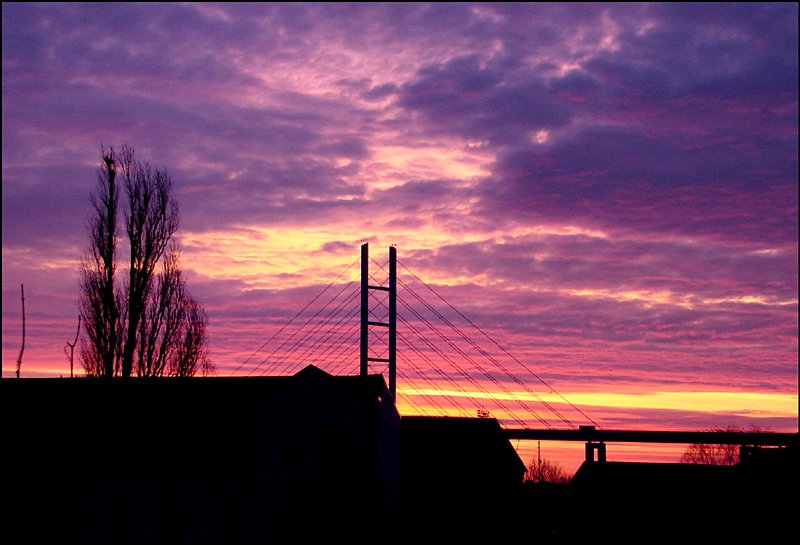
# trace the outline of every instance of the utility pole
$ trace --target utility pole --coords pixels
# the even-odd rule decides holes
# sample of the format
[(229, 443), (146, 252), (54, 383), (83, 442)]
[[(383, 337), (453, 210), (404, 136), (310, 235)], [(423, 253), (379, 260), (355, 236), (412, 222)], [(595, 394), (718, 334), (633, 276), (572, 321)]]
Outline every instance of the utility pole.
[(543, 477), (542, 465), (541, 454), (541, 441), (538, 441), (537, 456), (538, 478), (538, 482), (542, 483)]

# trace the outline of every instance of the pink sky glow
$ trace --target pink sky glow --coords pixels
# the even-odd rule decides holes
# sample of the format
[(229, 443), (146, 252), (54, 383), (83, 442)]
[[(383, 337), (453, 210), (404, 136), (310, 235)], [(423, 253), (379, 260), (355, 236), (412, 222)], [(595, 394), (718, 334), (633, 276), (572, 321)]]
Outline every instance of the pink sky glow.
[[(512, 354), (492, 353), (525, 387), (495, 369), (488, 374), (460, 359), (480, 389), (435, 356), (431, 362), (404, 343), (422, 343), (409, 327), (424, 326), (410, 311), (420, 304), (401, 287), (406, 313), (399, 385), (401, 413), (456, 414), (485, 408), (498, 418), (513, 418), (491, 397), (512, 393), (506, 407), (526, 405), (560, 428), (566, 426), (542, 404), (542, 398), (576, 425), (586, 423), (578, 408), (604, 428), (701, 430), (714, 426), (755, 426), (785, 432), (798, 430), (798, 4), (112, 4), (3, 4), (2, 270), (2, 377), (13, 377), (21, 340), (20, 283), (25, 284), (27, 331), (22, 377), (56, 377), (70, 374), (63, 346), (75, 337), (79, 260), (87, 244), (87, 224), (100, 144), (130, 144), (142, 158), (172, 173), (181, 210), (180, 242), (189, 288), (208, 311), (211, 357), (219, 375), (262, 373), (260, 346), (358, 257), (360, 243), (368, 241), (373, 259), (383, 265), (389, 245), (397, 245), (403, 282), (423, 294), (411, 270)], [(359, 361), (345, 347), (319, 366), (356, 373)], [(677, 462), (682, 446), (659, 450), (660, 459)], [(346, 346), (356, 317), (340, 326)], [(357, 279), (356, 265), (335, 286)], [(445, 407), (456, 398), (465, 400), (460, 409)]]

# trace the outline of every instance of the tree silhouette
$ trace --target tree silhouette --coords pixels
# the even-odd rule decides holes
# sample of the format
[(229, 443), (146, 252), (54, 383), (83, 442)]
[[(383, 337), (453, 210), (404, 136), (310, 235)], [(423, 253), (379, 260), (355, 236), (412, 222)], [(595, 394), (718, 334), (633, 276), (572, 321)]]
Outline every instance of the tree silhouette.
[(566, 483), (570, 481), (570, 476), (557, 461), (535, 457), (528, 466), (525, 476), (525, 481), (559, 483)]
[[(681, 463), (716, 465), (734, 465), (739, 463), (740, 459), (740, 446), (735, 444), (700, 444), (696, 443), (689, 446), (682, 456)], [(721, 432), (762, 432), (767, 431), (758, 426), (752, 426), (746, 430), (736, 426), (731, 425), (726, 427), (713, 427), (708, 431)]]
[[(80, 351), (85, 372), (91, 376), (192, 376), (199, 371), (209, 375), (213, 370), (207, 355), (207, 320), (204, 309), (187, 291), (179, 262), (179, 251), (172, 237), (179, 225), (178, 204), (172, 196), (173, 182), (166, 170), (157, 169), (136, 160), (133, 148), (124, 146), (118, 151), (111, 147), (101, 149), (101, 165), (98, 171), (96, 193), (91, 196), (94, 214), (89, 221), (90, 244), (81, 264), (80, 314), (86, 333)], [(120, 178), (125, 194), (125, 229), (130, 253), (126, 281), (121, 285), (116, 282)]]

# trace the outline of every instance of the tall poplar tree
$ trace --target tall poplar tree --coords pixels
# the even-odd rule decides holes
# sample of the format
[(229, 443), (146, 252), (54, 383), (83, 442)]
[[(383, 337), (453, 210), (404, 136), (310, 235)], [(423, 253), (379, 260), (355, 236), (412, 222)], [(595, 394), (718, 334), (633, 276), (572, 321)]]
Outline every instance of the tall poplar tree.
[[(113, 147), (102, 148), (95, 192), (91, 197), (93, 214), (89, 221), (90, 242), (81, 264), (79, 309), (86, 333), (80, 351), (85, 372), (91, 376), (113, 377), (150, 376), (192, 376), (198, 372), (206, 374), (214, 370), (208, 361), (206, 324), (207, 320), (204, 309), (188, 292), (179, 262), (179, 252), (173, 236), (179, 225), (179, 207), (172, 196), (173, 182), (167, 171), (136, 160), (133, 148), (124, 145), (118, 152)], [(125, 195), (124, 224), (129, 254), (122, 284), (116, 280), (119, 264), (117, 258), (120, 185)]]

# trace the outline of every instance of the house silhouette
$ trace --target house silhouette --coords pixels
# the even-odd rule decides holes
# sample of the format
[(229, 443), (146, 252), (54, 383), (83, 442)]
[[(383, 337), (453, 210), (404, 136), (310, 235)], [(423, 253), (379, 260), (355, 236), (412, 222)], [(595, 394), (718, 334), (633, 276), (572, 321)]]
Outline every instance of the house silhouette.
[(294, 541), (346, 531), (345, 524), (357, 512), (362, 526), (378, 525), (399, 492), (399, 433), (400, 419), (381, 376), (332, 376), (310, 365), (293, 376), (245, 378), (29, 379), (1, 382), (4, 413), (14, 415), (4, 428), (4, 443), (13, 450), (13, 469), (3, 480), (3, 497), (8, 510), (2, 528), (5, 542), (132, 543), (268, 543)]
[(763, 543), (782, 539), (793, 532), (798, 490), (797, 452), (795, 448), (774, 448), (742, 447), (743, 456), (738, 464), (728, 466), (678, 463), (606, 462), (584, 462), (571, 480), (569, 502), (566, 506), (576, 517), (562, 526), (562, 535), (576, 541), (599, 537), (621, 541), (639, 540), (707, 542), (746, 542)]
[[(2, 403), (7, 419), (3, 434), (11, 469), (3, 479), (4, 518), (2, 534), (3, 542), (132, 543), (292, 543), (336, 539), (353, 542), (393, 541), (428, 519), (444, 530), (446, 519), (433, 517), (444, 508), (480, 501), (487, 492), (501, 494), (522, 481), (524, 466), (494, 419), (400, 418), (382, 375), (333, 376), (311, 365), (292, 376), (240, 378), (28, 379), (2, 381)], [(403, 517), (415, 510), (413, 522)]]

